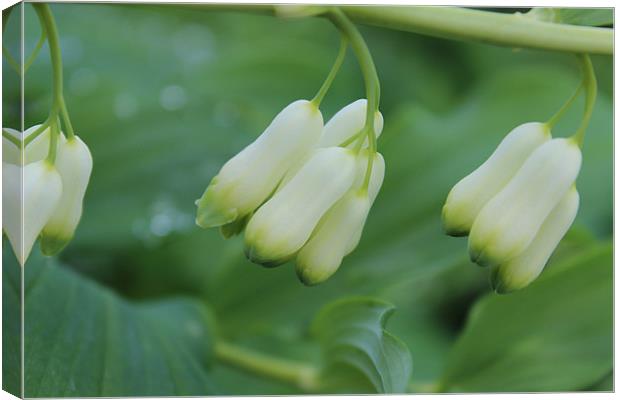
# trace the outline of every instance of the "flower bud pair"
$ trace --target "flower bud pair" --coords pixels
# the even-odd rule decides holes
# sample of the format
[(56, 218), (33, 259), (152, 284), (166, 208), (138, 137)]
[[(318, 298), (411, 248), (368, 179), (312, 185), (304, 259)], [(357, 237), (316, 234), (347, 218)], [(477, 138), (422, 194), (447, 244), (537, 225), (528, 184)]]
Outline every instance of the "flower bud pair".
[[(49, 152), (50, 132), (47, 128), (24, 147), (23, 151), (11, 141), (3, 137), (3, 228), (21, 265), (25, 263), (37, 237), (41, 239), (40, 244), (44, 254), (53, 255), (62, 249), (71, 239), (79, 221), (82, 211), (82, 202), (92, 167), (92, 159), (88, 148), (79, 137), (75, 136), (66, 139), (61, 132), (58, 138), (58, 144), (55, 163), (51, 163), (46, 158)], [(3, 129), (9, 134), (16, 138), (22, 146), (30, 135), (37, 130), (39, 126), (34, 126), (22, 133), (9, 129)]]
[(539, 275), (551, 254), (574, 220), (578, 206), (578, 195), (574, 186), (581, 164), (581, 152), (575, 140), (562, 138), (552, 139), (546, 124), (528, 123), (515, 128), (502, 142), (488, 160), (472, 173), (457, 183), (450, 193), (442, 212), (445, 231), (452, 235), (469, 235), (469, 251), (471, 260), (481, 265), (493, 267), (493, 284), (496, 290), (504, 292), (525, 287)]

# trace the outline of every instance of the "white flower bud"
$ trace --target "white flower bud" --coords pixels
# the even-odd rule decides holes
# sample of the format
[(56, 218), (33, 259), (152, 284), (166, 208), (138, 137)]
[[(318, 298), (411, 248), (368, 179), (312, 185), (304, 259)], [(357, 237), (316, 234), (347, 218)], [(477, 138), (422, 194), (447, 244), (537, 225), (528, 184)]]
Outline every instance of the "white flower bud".
[(572, 139), (559, 138), (550, 140), (535, 150), (505, 187), (485, 205), (473, 223), (469, 239), (469, 249), (471, 260), (481, 265), (497, 265), (505, 262), (522, 253), (531, 243), (549, 214), (565, 195), (577, 177), (581, 163), (581, 152), (576, 142)]
[(475, 219), (486, 203), (501, 190), (516, 173), (533, 151), (551, 138), (549, 129), (544, 123), (530, 122), (521, 125), (513, 129), (502, 141), (493, 153), (481, 166), (457, 183), (449, 193), (442, 211), (442, 217), (444, 228), (447, 234), (454, 236), (462, 236), (468, 234)]
[(307, 285), (313, 285), (323, 282), (333, 275), (339, 267), (343, 258), (347, 254), (353, 240), (360, 237), (370, 208), (370, 202), (366, 191), (351, 190), (334, 205), (323, 217), (317, 226), (312, 236), (299, 252), (296, 259), (296, 272), (301, 281)]
[(41, 232), (40, 243), (42, 251), (45, 255), (52, 255), (58, 253), (72, 238), (81, 217), (83, 200), (92, 170), (92, 156), (86, 144), (78, 136), (73, 136), (60, 144), (58, 150), (56, 161), (56, 167), (61, 177), (63, 184), (63, 189), (60, 201), (51, 217)]
[[(36, 239), (43, 227), (47, 223), (59, 202), (62, 191), (62, 183), (60, 175), (54, 166), (46, 160), (41, 160), (27, 165), (23, 167), (11, 164), (3, 163), (3, 228), (16, 255), (20, 264), (24, 266)], [(23, 187), (20, 179), (23, 173)], [(23, 214), (23, 227), (22, 224), (22, 212)]]
[[(360, 99), (341, 109), (328, 121), (323, 130), (319, 143), (319, 147), (326, 147), (339, 146), (362, 130), (365, 124), (366, 119), (367, 99)], [(374, 127), (376, 137), (379, 137), (382, 132), (384, 121), (381, 113), (377, 111), (375, 116)], [(356, 145), (354, 140), (345, 147), (352, 148)], [(363, 147), (368, 147), (368, 140), (366, 137)]]
[(268, 266), (275, 266), (287, 261), (301, 248), (308, 239), (322, 216), (346, 193), (354, 182), (356, 170), (356, 157), (353, 151), (343, 148), (334, 147), (316, 150), (313, 155), (289, 183), (257, 210), (248, 223), (245, 233), (246, 255), (251, 261)]
[(321, 113), (315, 105), (305, 100), (297, 100), (281, 111), (261, 135), (256, 140), (227, 162), (212, 180), (201, 198), (197, 201), (198, 209), (196, 223), (203, 228), (220, 226), (231, 223), (251, 213), (263, 203), (274, 191), (287, 170), (315, 146), (319, 138), (323, 124)]
[(576, 216), (579, 205), (579, 195), (574, 185), (548, 216), (530, 245), (520, 255), (494, 268), (492, 272), (492, 284), (496, 292), (505, 293), (526, 287), (539, 276), (553, 252), (570, 227)]
[(362, 190), (367, 164), (367, 151), (362, 151), (358, 159), (358, 165), (357, 178), (352, 189), (329, 210), (323, 217), (308, 241), (298, 253), (296, 263), (296, 270), (299, 277), (306, 285), (313, 285), (323, 282), (336, 272), (345, 256), (352, 252), (358, 245), (369, 211), (378, 193), (383, 181), (385, 167), (383, 158), (379, 153), (375, 153), (368, 190)]
[[(31, 142), (27, 145), (24, 151), (24, 164), (28, 164), (42, 160), (48, 156), (50, 139), (50, 130), (48, 126)], [(18, 165), (22, 165), (22, 160), (21, 149), (9, 140), (3, 137), (2, 149), (3, 151), (3, 162)], [(23, 133), (10, 128), (3, 128), (3, 130), (11, 135), (21, 143), (33, 134), (41, 125), (36, 125), (29, 128)], [(65, 137), (61, 134), (59, 137), (59, 144)]]

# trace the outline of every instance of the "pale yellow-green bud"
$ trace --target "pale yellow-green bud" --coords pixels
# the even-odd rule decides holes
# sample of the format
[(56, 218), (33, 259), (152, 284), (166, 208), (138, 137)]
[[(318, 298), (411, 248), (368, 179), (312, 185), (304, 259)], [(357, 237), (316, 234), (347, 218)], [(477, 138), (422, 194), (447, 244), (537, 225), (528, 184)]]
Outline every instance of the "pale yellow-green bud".
[(485, 205), (474, 221), (469, 238), (469, 251), (471, 260), (481, 265), (499, 265), (519, 255), (530, 245), (546, 218), (566, 194), (577, 178), (581, 163), (581, 152), (576, 142), (572, 139), (559, 138), (550, 140), (536, 149), (506, 186)]
[(445, 204), (442, 210), (442, 217), (444, 229), (447, 234), (454, 236), (462, 236), (468, 234), (476, 217), (487, 202), (501, 190), (516, 173), (533, 151), (551, 138), (549, 129), (545, 124), (537, 122), (529, 122), (515, 128), (507, 135), (489, 158), (479, 167), (456, 184), (449, 193)]
[[(319, 147), (326, 147), (339, 146), (362, 130), (365, 124), (366, 119), (367, 99), (359, 99), (341, 109), (326, 123), (319, 141)], [(375, 115), (374, 124), (374, 133), (377, 138), (381, 135), (383, 128), (384, 121), (381, 113), (378, 110)], [(345, 147), (354, 148), (356, 141), (352, 141)], [(367, 137), (364, 142), (363, 147), (368, 147)]]
[(321, 218), (352, 186), (356, 173), (356, 157), (354, 152), (346, 148), (333, 147), (316, 150), (310, 159), (288, 183), (253, 214), (245, 230), (245, 239), (246, 255), (251, 261), (268, 266), (276, 266), (290, 259), (306, 242)]
[(78, 136), (73, 136), (60, 144), (58, 150), (56, 161), (56, 167), (61, 177), (63, 184), (62, 196), (54, 212), (41, 232), (40, 243), (43, 254), (48, 255), (53, 255), (59, 252), (72, 238), (81, 217), (83, 200), (88, 184), (92, 168), (92, 156), (86, 144)]
[(286, 171), (315, 146), (320, 136), (323, 125), (321, 113), (315, 105), (305, 100), (298, 100), (289, 105), (279, 113), (262, 134), (256, 140), (227, 162), (213, 179), (202, 196), (197, 202), (198, 209), (196, 223), (205, 228), (226, 225), (243, 218), (254, 211), (273, 193)]
[(553, 252), (570, 227), (576, 216), (579, 205), (579, 195), (574, 185), (548, 216), (530, 245), (518, 256), (494, 268), (492, 272), (492, 285), (497, 293), (506, 293), (526, 287), (539, 276)]
[(3, 162), (3, 186), (2, 195), (3, 229), (7, 236), (20, 264), (24, 265), (38, 236), (44, 225), (48, 222), (60, 199), (62, 192), (62, 180), (56, 168), (46, 160), (41, 160), (27, 165), (23, 167)]
[(370, 209), (378, 193), (383, 181), (385, 167), (383, 158), (378, 152), (374, 156), (373, 167), (369, 183), (368, 189), (364, 190), (363, 186), (366, 169), (368, 163), (367, 158), (368, 151), (363, 151), (358, 158), (357, 177), (352, 189), (325, 214), (315, 229), (311, 237), (299, 252), (296, 261), (296, 271), (301, 281), (308, 285), (313, 285), (323, 282), (333, 275), (339, 267), (344, 257), (350, 253), (357, 247)]

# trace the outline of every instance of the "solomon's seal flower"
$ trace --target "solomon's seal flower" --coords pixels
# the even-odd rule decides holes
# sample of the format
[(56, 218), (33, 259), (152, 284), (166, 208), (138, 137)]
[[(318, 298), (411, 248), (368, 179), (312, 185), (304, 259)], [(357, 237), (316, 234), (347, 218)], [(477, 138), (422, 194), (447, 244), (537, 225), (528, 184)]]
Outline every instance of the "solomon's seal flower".
[(385, 166), (383, 158), (379, 153), (375, 153), (371, 178), (368, 188), (364, 187), (363, 182), (368, 155), (366, 150), (358, 158), (358, 164), (357, 181), (344, 197), (337, 202), (321, 219), (312, 236), (299, 252), (296, 261), (296, 271), (301, 281), (308, 285), (318, 284), (328, 279), (339, 267), (344, 257), (353, 251), (357, 246), (361, 237), (367, 216), (383, 182)]
[(469, 238), (469, 252), (472, 260), (482, 265), (496, 265), (506, 262), (520, 254), (530, 245), (545, 220), (566, 194), (577, 178), (581, 164), (581, 152), (576, 142), (572, 139), (559, 138), (550, 140), (536, 149), (506, 186), (484, 206), (474, 221)]
[(196, 223), (203, 228), (216, 227), (238, 222), (254, 212), (274, 191), (287, 170), (315, 146), (320, 136), (323, 125), (322, 115), (314, 104), (305, 100), (299, 100), (292, 103), (279, 113), (267, 128), (256, 140), (227, 162), (213, 179), (197, 203), (198, 209)]
[(509, 292), (526, 287), (540, 275), (547, 261), (573, 222), (577, 213), (579, 205), (579, 195), (574, 184), (547, 217), (529, 246), (518, 256), (493, 268), (491, 282), (495, 291), (499, 293)]
[(507, 135), (489, 158), (479, 167), (456, 184), (449, 193), (442, 211), (442, 218), (445, 232), (452, 236), (461, 236), (468, 235), (474, 220), (484, 205), (500, 190), (504, 187), (531, 154), (533, 150), (551, 138), (549, 129), (545, 124), (537, 122), (529, 122), (515, 128)]
[(62, 196), (51, 217), (41, 232), (41, 250), (46, 255), (52, 255), (58, 253), (72, 238), (81, 217), (83, 200), (87, 187), (92, 169), (92, 156), (86, 144), (76, 135), (60, 143), (56, 161), (56, 167), (62, 179), (63, 185)]
[[(47, 160), (41, 160), (22, 167), (17, 165), (3, 163), (3, 228), (18, 259), (19, 263), (23, 266), (30, 253), (36, 239), (44, 226), (49, 220), (59, 202), (62, 192), (62, 180), (56, 168)], [(20, 178), (23, 173), (23, 186)], [(22, 224), (22, 212), (23, 214), (23, 227)]]
[(251, 261), (268, 266), (276, 266), (290, 259), (307, 241), (320, 219), (332, 205), (336, 203), (353, 184), (356, 174), (356, 154), (351, 150), (337, 147), (316, 150), (314, 154), (292, 179), (253, 215), (248, 223), (245, 234), (246, 254)]

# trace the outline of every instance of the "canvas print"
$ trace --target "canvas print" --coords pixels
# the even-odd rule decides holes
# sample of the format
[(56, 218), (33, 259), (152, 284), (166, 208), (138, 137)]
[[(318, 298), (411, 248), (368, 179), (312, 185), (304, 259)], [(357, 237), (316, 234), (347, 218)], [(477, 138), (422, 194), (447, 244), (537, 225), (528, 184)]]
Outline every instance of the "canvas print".
[(506, 8), (312, 4), (57, 3), (21, 2), (3, 10), (2, 117), (2, 389), (18, 397), (88, 397), (547, 392), (613, 392), (613, 8)]

